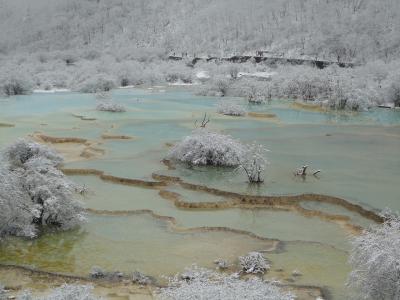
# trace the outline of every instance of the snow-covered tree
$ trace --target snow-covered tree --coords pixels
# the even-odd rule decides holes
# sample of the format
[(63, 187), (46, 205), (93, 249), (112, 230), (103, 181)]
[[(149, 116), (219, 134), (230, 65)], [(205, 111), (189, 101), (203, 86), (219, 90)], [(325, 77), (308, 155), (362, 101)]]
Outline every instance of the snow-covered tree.
[(392, 80), (392, 82), (389, 87), (388, 90), (387, 95), (388, 93), (388, 100), (393, 103), (396, 107), (400, 107), (400, 76), (398, 76)]
[(0, 235), (14, 235), (32, 237), (37, 235), (40, 226), (51, 226), (65, 230), (76, 226), (85, 220), (85, 214), (82, 205), (74, 199), (74, 193), (77, 188), (58, 168), (62, 161), (62, 157), (50, 148), (27, 140), (20, 139), (5, 149), (1, 155), (2, 165), (0, 169)]
[(228, 79), (221, 77), (217, 77), (219, 78), (216, 78), (213, 84), (215, 89), (218, 93), (218, 95), (223, 97), (224, 96), (227, 94), (229, 87), (229, 80), (226, 80)]
[(82, 82), (78, 84), (78, 89), (80, 92), (87, 93), (93, 93), (105, 91), (109, 91), (117, 86), (116, 85), (114, 78), (108, 75), (101, 74), (97, 74), (93, 76), (88, 78)]
[(264, 281), (258, 278), (250, 278), (246, 280), (241, 280), (237, 274), (227, 275), (195, 266), (190, 267), (183, 274), (179, 274), (170, 279), (168, 287), (160, 289), (156, 295), (156, 299), (167, 300), (192, 300), (196, 299), (211, 300), (234, 300), (238, 299), (261, 300), (294, 300), (295, 298), (291, 293), (284, 292), (283, 290), (273, 283)]
[(246, 153), (242, 158), (240, 166), (245, 172), (247, 176), (250, 183), (260, 183), (264, 182), (264, 175), (266, 167), (268, 162), (266, 158), (266, 153), (267, 151), (264, 146), (254, 143), (247, 146)]
[(215, 132), (210, 131), (205, 128), (200, 128), (193, 131), (191, 135), (185, 137), (173, 147), (169, 154), (169, 158), (174, 160), (192, 165), (205, 166), (215, 166), (234, 167), (239, 165), (243, 156), (246, 154), (246, 147), (236, 140), (229, 136)]
[(349, 261), (353, 269), (348, 279), (348, 285), (355, 293), (355, 298), (362, 299), (381, 299), (385, 300), (400, 299), (400, 217), (398, 214), (386, 213), (383, 215), (385, 222), (380, 225), (374, 225), (367, 229), (359, 236), (352, 238), (352, 249)]
[(266, 95), (264, 95), (260, 86), (260, 84), (254, 83), (253, 83), (249, 85), (247, 90), (246, 93), (246, 97), (249, 103), (254, 104), (262, 104), (266, 102)]
[(21, 72), (9, 72), (11, 73), (0, 74), (0, 95), (2, 94), (8, 96), (21, 95), (28, 94), (31, 92), (33, 85), (30, 79), (26, 75)]

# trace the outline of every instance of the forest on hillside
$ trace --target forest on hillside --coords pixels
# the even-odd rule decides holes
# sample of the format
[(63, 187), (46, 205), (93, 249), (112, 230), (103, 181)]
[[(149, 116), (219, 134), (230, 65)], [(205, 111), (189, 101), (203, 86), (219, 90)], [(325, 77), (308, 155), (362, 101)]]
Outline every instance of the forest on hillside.
[(41, 52), (66, 51), (82, 56), (90, 50), (108, 53), (119, 59), (140, 58), (144, 48), (147, 52), (151, 49), (161, 57), (170, 52), (220, 56), (236, 54), (263, 49), (289, 56), (299, 56), (303, 55), (323, 59), (357, 62), (380, 59), (388, 61), (398, 57), (400, 42), (400, 2), (396, 0), (272, 0), (268, 1), (258, 0), (196, 0), (192, 1), (172, 0), (168, 1), (158, 0), (76, 0), (64, 1), (60, 0), (16, 1), (2, 0), (0, 4), (0, 51), (3, 55), (24, 52), (30, 53)]
[[(80, 0), (63, 1), (59, 0), (13, 1), (1, 0), (0, 9), (0, 93), (4, 95), (26, 94), (34, 90), (70, 90), (84, 92), (99, 92), (122, 86), (165, 84), (187, 84), (202, 85), (196, 93), (203, 95), (242, 96), (261, 102), (272, 97), (311, 101), (335, 109), (363, 110), (376, 105), (400, 106), (400, 59), (400, 2), (396, 0), (373, 1), (369, 0), (274, 0), (270, 1), (254, 0), (247, 1), (233, 0), (182, 1)], [(312, 62), (318, 60), (327, 62), (329, 67), (319, 70)], [(292, 58), (307, 62), (300, 66), (284, 60)], [(244, 55), (251, 58), (239, 63), (230, 59)], [(255, 56), (278, 59), (256, 61)], [(342, 63), (346, 63), (351, 68), (337, 68)]]

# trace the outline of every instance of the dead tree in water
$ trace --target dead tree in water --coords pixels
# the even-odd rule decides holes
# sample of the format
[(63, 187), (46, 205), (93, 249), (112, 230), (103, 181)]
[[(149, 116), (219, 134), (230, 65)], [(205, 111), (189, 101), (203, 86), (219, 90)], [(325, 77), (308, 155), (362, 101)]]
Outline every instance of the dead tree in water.
[[(211, 118), (207, 117), (207, 113), (204, 113), (203, 119), (201, 123), (200, 128), (205, 128), (208, 123), (210, 122), (210, 119)], [(195, 128), (197, 128), (197, 119), (195, 122)]]
[[(308, 175), (307, 172), (308, 167), (309, 167), (308, 165), (304, 165), (304, 166), (296, 170), (294, 173), (295, 176), (302, 176), (304, 177)], [(320, 170), (316, 170), (312, 172), (312, 175), (315, 176), (322, 171)]]

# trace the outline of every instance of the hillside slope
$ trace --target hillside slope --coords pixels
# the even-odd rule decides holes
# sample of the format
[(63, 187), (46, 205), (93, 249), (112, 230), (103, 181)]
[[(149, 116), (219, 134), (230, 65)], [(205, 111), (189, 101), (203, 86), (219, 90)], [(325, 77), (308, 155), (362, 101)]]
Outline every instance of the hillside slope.
[(400, 0), (268, 0), (193, 0), (189, 1), (177, 0), (75, 0), (0, 0), (0, 52), (4, 54), (26, 51), (32, 52), (67, 51), (78, 53), (89, 50), (112, 53), (116, 57), (124, 58), (130, 55), (141, 55), (141, 48), (161, 56), (166, 54), (187, 52), (191, 55), (223, 55), (236, 54), (263, 49), (291, 56), (305, 55), (321, 59), (363, 62), (367, 60), (382, 59), (389, 61), (400, 56)]

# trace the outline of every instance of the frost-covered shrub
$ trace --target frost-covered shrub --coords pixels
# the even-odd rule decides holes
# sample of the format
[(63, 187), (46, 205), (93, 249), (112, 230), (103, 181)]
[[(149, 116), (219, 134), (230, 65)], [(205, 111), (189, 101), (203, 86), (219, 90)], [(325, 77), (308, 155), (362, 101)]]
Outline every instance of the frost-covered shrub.
[(217, 259), (219, 260), (215, 260), (214, 263), (217, 267), (220, 270), (224, 270), (228, 269), (230, 265), (229, 265), (228, 261), (221, 259)]
[(225, 96), (227, 93), (229, 86), (229, 81), (227, 79), (223, 78), (217, 78), (214, 83), (214, 85), (215, 89), (219, 92), (221, 96)]
[(176, 64), (174, 65), (169, 67), (165, 75), (165, 80), (170, 83), (173, 83), (181, 81), (184, 83), (192, 83), (192, 70), (187, 67), (188, 66)]
[(16, 174), (0, 166), (0, 237), (7, 235), (11, 235), (33, 237), (36, 235), (36, 228), (33, 224), (35, 218), (39, 216), (39, 212), (36, 207), (32, 202), (30, 197), (23, 187), (20, 179), (17, 174)]
[(94, 286), (87, 285), (73, 285), (65, 284), (51, 291), (50, 295), (40, 296), (34, 296), (28, 291), (23, 292), (21, 295), (17, 296), (17, 300), (101, 300), (102, 298), (95, 296), (92, 292)]
[(239, 257), (239, 264), (241, 268), (241, 271), (246, 273), (248, 274), (252, 273), (253, 274), (258, 274), (256, 273), (264, 274), (270, 267), (270, 266), (262, 254), (258, 252), (249, 252), (247, 255)]
[(370, 106), (370, 100), (374, 94), (366, 89), (355, 88), (344, 82), (337, 81), (336, 83), (331, 85), (331, 94), (329, 95), (328, 104), (331, 109), (342, 110), (350, 110), (357, 111), (361, 110), (366, 109)]
[(264, 173), (267, 165), (266, 154), (267, 150), (262, 145), (254, 144), (248, 145), (246, 153), (242, 159), (240, 166), (245, 172), (247, 176), (250, 183), (260, 183), (264, 182)]
[(23, 139), (18, 139), (16, 142), (8, 146), (3, 153), (4, 159), (5, 157), (11, 168), (15, 168), (22, 167), (31, 161), (35, 161), (38, 159), (43, 159), (46, 164), (49, 164), (55, 167), (59, 166), (63, 162), (63, 158), (54, 150), (46, 146)]
[(374, 225), (367, 229), (359, 236), (352, 238), (352, 249), (349, 261), (353, 269), (348, 279), (348, 284), (351, 289), (357, 291), (355, 297), (361, 299), (400, 299), (400, 216), (397, 214), (384, 214), (385, 222), (381, 225)]
[(219, 101), (217, 105), (217, 112), (221, 114), (233, 116), (243, 116), (246, 114), (246, 110), (240, 105), (232, 101)]
[(257, 82), (250, 82), (247, 80), (243, 81), (248, 83), (244, 90), (245, 96), (250, 104), (261, 104), (265, 103), (269, 98), (270, 100), (269, 95), (266, 90), (265, 88), (269, 86), (268, 85), (263, 83)]
[(396, 77), (398, 78), (394, 78), (389, 86), (387, 93), (388, 97), (388, 101), (394, 103), (394, 104), (396, 107), (400, 107), (400, 76)]
[(264, 281), (258, 278), (252, 278), (245, 280), (241, 280), (237, 274), (226, 275), (194, 266), (184, 272), (189, 273), (191, 277), (178, 275), (170, 279), (168, 287), (160, 289), (156, 295), (156, 299), (167, 300), (193, 300), (197, 299), (208, 300), (234, 300), (238, 299), (261, 300), (292, 300), (296, 298), (291, 294), (283, 291), (273, 283)]
[(202, 87), (197, 93), (197, 94), (205, 96), (218, 96), (222, 97), (226, 95), (227, 95), (229, 89), (231, 84), (230, 80), (225, 77), (221, 76), (216, 76), (208, 81), (206, 85), (202, 86)]
[(73, 194), (76, 190), (76, 186), (57, 168), (62, 161), (62, 157), (46, 146), (25, 140), (19, 140), (4, 150), (1, 157), (2, 163), (0, 170), (0, 236), (9, 235), (36, 237), (39, 226), (51, 226), (65, 230), (73, 227), (86, 220), (82, 205), (73, 199)]
[(169, 154), (169, 158), (178, 161), (192, 165), (196, 165), (203, 166), (207, 165), (212, 166), (222, 166), (231, 167), (238, 166), (242, 158), (246, 151), (246, 147), (229, 136), (210, 131), (204, 128), (196, 129), (190, 136), (187, 136), (180, 142), (173, 147)]
[(87, 79), (85, 81), (81, 82), (78, 88), (79, 91), (85, 93), (94, 93), (102, 91), (109, 91), (114, 88), (116, 87), (116, 85), (114, 79), (108, 76), (100, 74)]
[(31, 81), (21, 74), (13, 74), (9, 75), (3, 75), (7, 77), (0, 79), (0, 94), (3, 94), (8, 96), (19, 95), (23, 95), (31, 93), (32, 89), (32, 85)]
[(123, 105), (110, 101), (101, 101), (103, 102), (99, 102), (96, 107), (96, 110), (100, 111), (117, 112), (125, 112), (126, 110), (126, 109)]
[(136, 62), (128, 61), (127, 63), (125, 60), (123, 64), (119, 64), (116, 68), (116, 77), (118, 78), (118, 82), (120, 86), (139, 85), (145, 83), (145, 77), (143, 71), (143, 67), (144, 68), (140, 63)]
[(136, 271), (132, 273), (132, 282), (142, 285), (148, 285), (154, 283), (155, 281), (154, 279), (140, 272)]

